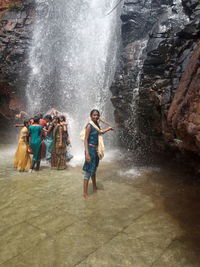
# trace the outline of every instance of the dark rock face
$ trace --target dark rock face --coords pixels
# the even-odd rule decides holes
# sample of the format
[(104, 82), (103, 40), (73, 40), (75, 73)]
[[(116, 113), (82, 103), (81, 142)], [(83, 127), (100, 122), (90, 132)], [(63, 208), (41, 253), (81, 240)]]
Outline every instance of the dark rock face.
[(31, 36), (32, 24), (34, 20), (34, 8), (33, 1), (5, 1), (1, 1), (0, 9), (4, 11), (1, 13), (0, 28), (0, 104), (0, 113), (1, 117), (0, 120), (13, 118), (14, 114), (18, 112), (24, 108), (23, 103), (19, 100), (23, 98), (24, 94), (24, 90), (27, 78), (28, 72), (28, 64), (27, 60), (28, 48), (31, 40)]
[(185, 12), (191, 17), (189, 18), (194, 18), (194, 16), (192, 16), (194, 12), (195, 8), (196, 9), (195, 13), (198, 10), (200, 10), (199, 3), (199, 1), (193, 0), (182, 0), (182, 2)]
[(32, 27), (35, 15), (34, 10), (34, 5), (32, 0), (1, 0), (0, 3), (0, 136), (1, 142), (11, 142), (16, 139), (13, 138), (17, 131), (13, 128), (13, 124), (19, 122), (14, 120), (16, 114), (25, 109), (23, 101), (27, 76), (29, 72), (27, 56), (28, 54), (28, 48), (31, 41)]
[[(147, 147), (151, 150), (165, 150), (165, 144), (170, 144), (174, 145), (174, 139), (178, 137), (184, 139), (182, 135), (177, 134), (177, 126), (171, 125), (171, 116), (168, 120), (168, 112), (180, 81), (188, 67), (189, 61), (200, 36), (200, 6), (196, 0), (171, 1), (156, 1), (125, 1), (124, 8), (122, 15), (122, 44), (120, 61), (111, 90), (113, 94), (112, 101), (114, 105), (116, 121), (119, 125), (121, 130), (121, 140), (124, 145), (132, 150), (137, 148), (137, 145), (146, 149)], [(143, 43), (143, 50), (137, 59), (139, 52), (135, 47)], [(194, 148), (187, 147), (187, 149), (194, 151)], [(198, 55), (195, 60), (198, 61)]]

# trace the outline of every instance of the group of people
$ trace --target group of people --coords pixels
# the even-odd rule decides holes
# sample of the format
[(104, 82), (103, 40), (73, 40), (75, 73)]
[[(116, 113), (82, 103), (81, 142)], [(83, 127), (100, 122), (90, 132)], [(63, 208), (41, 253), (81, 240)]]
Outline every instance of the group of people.
[[(14, 166), (17, 170), (22, 171), (39, 171), (41, 159), (45, 158), (48, 163), (50, 164), (53, 169), (65, 169), (67, 160), (67, 147), (70, 143), (68, 132), (66, 119), (65, 116), (55, 116), (47, 115), (43, 118), (43, 114), (38, 114), (32, 118), (24, 121), (23, 125), (19, 124), (15, 126), (22, 126), (20, 133), (18, 145), (15, 155), (14, 160)], [(33, 155), (31, 161), (31, 154)]]
[[(40, 168), (40, 164), (43, 152), (45, 151), (46, 162), (47, 160), (53, 169), (62, 170), (66, 168), (67, 154), (67, 147), (70, 143), (66, 120), (64, 116), (55, 116), (47, 115), (44, 117), (40, 114), (24, 122), (23, 128), (21, 130), (17, 150), (15, 154), (14, 165), (15, 168), (20, 171), (28, 171), (32, 172), (34, 170), (38, 171)], [(83, 167), (84, 174), (83, 193), (84, 198), (91, 198), (88, 194), (88, 184), (91, 177), (93, 185), (93, 190), (95, 191), (99, 189), (96, 184), (96, 171), (99, 164), (99, 159), (102, 159), (104, 155), (104, 146), (102, 136), (105, 133), (114, 129), (108, 123), (100, 119), (100, 114), (98, 110), (94, 109), (90, 112), (90, 120), (84, 129), (81, 137), (84, 141), (85, 155), (85, 161)], [(104, 130), (100, 129), (99, 121), (109, 125), (109, 127)], [(32, 161), (29, 154), (33, 154)]]

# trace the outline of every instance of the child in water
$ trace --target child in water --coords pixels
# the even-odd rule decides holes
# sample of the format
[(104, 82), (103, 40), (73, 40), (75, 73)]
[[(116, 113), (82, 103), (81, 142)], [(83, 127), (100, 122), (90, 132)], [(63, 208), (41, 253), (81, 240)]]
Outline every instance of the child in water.
[(88, 194), (88, 185), (90, 177), (91, 177), (93, 185), (93, 189), (94, 193), (98, 188), (96, 184), (96, 171), (99, 163), (99, 159), (104, 156), (102, 155), (104, 151), (100, 151), (100, 145), (101, 139), (98, 138), (103, 134), (114, 129), (111, 127), (106, 128), (108, 129), (102, 130), (101, 130), (99, 125), (98, 122), (100, 118), (100, 114), (98, 110), (95, 109), (90, 112), (90, 115), (91, 121), (87, 124), (85, 132), (84, 144), (85, 150), (85, 162), (83, 168), (85, 172), (84, 177), (83, 190), (83, 194), (84, 198), (91, 198)]

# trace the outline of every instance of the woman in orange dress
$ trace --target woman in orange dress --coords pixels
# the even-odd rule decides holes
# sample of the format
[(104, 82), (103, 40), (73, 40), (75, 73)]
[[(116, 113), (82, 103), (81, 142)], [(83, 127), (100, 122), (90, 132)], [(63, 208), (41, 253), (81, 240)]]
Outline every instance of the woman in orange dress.
[(24, 121), (24, 127), (21, 129), (19, 139), (18, 146), (15, 154), (14, 161), (14, 167), (19, 171), (27, 171), (30, 169), (31, 165), (31, 159), (28, 150), (29, 147), (28, 142), (28, 121)]

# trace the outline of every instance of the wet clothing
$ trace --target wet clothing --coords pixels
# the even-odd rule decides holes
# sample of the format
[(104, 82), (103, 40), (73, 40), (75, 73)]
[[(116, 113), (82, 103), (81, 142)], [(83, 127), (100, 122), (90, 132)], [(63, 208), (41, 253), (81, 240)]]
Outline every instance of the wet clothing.
[(83, 164), (83, 169), (85, 172), (84, 180), (85, 179), (89, 179), (92, 175), (96, 173), (96, 170), (99, 164), (99, 157), (97, 153), (98, 141), (99, 132), (89, 123), (88, 125), (90, 126), (90, 133), (88, 139), (88, 149), (91, 160), (90, 162), (85, 161), (84, 166)]
[[(44, 141), (44, 136), (42, 136), (41, 152), (41, 157), (43, 160), (46, 156), (46, 147)], [(42, 119), (39, 120), (39, 125), (43, 126), (41, 127), (43, 128), (47, 126), (46, 120)]]
[(59, 147), (60, 141), (60, 127), (62, 130), (62, 125), (58, 125), (54, 127), (53, 132), (53, 146), (51, 156), (51, 167), (54, 169), (62, 170), (66, 168), (66, 143), (63, 137), (62, 144), (62, 145), (63, 146)]
[(44, 143), (46, 147), (46, 160), (50, 160), (51, 158), (51, 154), (53, 146), (53, 123), (51, 122), (47, 124), (47, 130), (50, 127), (52, 127), (52, 130), (48, 133), (46, 135)]
[(29, 125), (29, 133), (31, 137), (30, 145), (33, 152), (33, 161), (36, 162), (40, 161), (41, 159), (41, 148), (42, 140), (41, 136), (42, 132), (42, 127), (41, 125), (35, 126), (31, 125), (30, 127)]
[(39, 125), (41, 125), (43, 128), (47, 125), (46, 120), (42, 119), (41, 120), (40, 118)]
[[(68, 129), (64, 130), (64, 125), (63, 127), (63, 141), (67, 144), (65, 145), (69, 145), (68, 140), (69, 139), (68, 130), (66, 130)], [(65, 126), (66, 128), (68, 127), (66, 126)]]
[(27, 127), (23, 127), (20, 132), (19, 140), (17, 149), (15, 154), (14, 161), (14, 167), (19, 171), (27, 171), (30, 169), (31, 165), (31, 160), (30, 156), (28, 152), (28, 131)]

